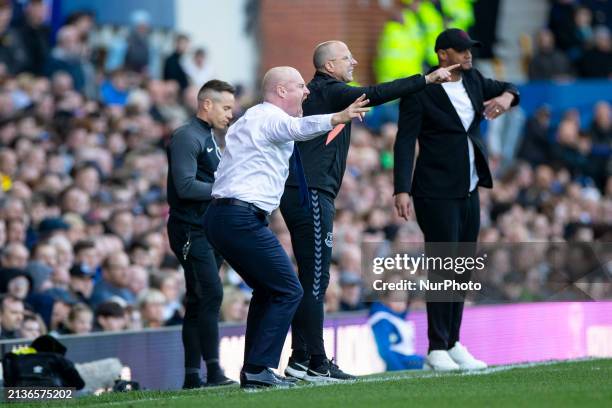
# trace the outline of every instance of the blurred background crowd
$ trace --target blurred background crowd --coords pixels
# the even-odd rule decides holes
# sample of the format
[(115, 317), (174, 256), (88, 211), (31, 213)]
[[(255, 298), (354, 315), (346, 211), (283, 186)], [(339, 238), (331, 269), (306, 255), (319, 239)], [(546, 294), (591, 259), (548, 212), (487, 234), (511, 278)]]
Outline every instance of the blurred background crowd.
[[(182, 323), (184, 279), (178, 263), (169, 248), (165, 227), (168, 210), (166, 199), (167, 160), (164, 147), (172, 131), (195, 113), (196, 93), (205, 80), (224, 77), (212, 67), (205, 49), (191, 42), (189, 35), (154, 27), (146, 10), (132, 12), (129, 26), (98, 25), (94, 12), (73, 12), (56, 28), (48, 25), (50, 11), (45, 0), (18, 1), (0, 0), (0, 295), (0, 339), (34, 337), (47, 332), (70, 334), (160, 327)], [(556, 114), (545, 104), (527, 118), (519, 109), (487, 125), (486, 136), (496, 181), (494, 190), (481, 190), (481, 242), (504, 244), (541, 243), (546, 246), (530, 267), (512, 268), (511, 258), (517, 255), (503, 246), (494, 255), (496, 268), (490, 268), (491, 299), (499, 302), (546, 299), (539, 288), (553, 279), (564, 288), (576, 281), (576, 275), (556, 273), (552, 242), (612, 242), (612, 120), (609, 95), (588, 108), (588, 121), (575, 108)], [(390, 253), (401, 242), (423, 241), (416, 221), (402, 222), (393, 209), (393, 145), (397, 129), (393, 104), (374, 110), (363, 125), (354, 125), (352, 143), (334, 224), (334, 256), (326, 304), (327, 313), (367, 309), (363, 299), (361, 246), (367, 241)], [(548, 2), (549, 17), (536, 32), (521, 36), (519, 63), (529, 80), (569, 80), (576, 77), (612, 79), (611, 8), (607, 0), (561, 0)], [(488, 27), (477, 18), (479, 1), (401, 1), (380, 33), (374, 73), (380, 81), (421, 72), (435, 63), (430, 52), (435, 35), (447, 25), (476, 30), (473, 37), (485, 40)], [(245, 321), (250, 290), (226, 264), (221, 271), (225, 289), (221, 317), (224, 322)], [(591, 274), (584, 270), (582, 290), (565, 292), (564, 299), (612, 298), (607, 269)], [(256, 102), (257, 88), (237, 83), (238, 89), (235, 118)], [(504, 68), (497, 61), (494, 47), (484, 48), (480, 65), (492, 75), (504, 76)], [(292, 257), (290, 236), (278, 211), (270, 216), (270, 225)], [(301, 72), (307, 81), (312, 72)]]

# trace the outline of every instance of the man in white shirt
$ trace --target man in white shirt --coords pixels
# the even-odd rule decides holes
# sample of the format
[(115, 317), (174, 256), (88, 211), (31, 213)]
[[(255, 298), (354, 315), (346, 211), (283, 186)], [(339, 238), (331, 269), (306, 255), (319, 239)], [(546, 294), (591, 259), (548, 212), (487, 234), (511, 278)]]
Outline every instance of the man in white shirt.
[(292, 67), (276, 67), (267, 72), (263, 80), (264, 102), (249, 109), (226, 133), (226, 147), (218, 167), (212, 191), (213, 200), (204, 217), (204, 224), (209, 241), (253, 290), (247, 321), (244, 364), (240, 379), (242, 388), (277, 387), (293, 386), (293, 382), (276, 375), (271, 369), (277, 367), (290, 323), (303, 295), (302, 287), (287, 255), (274, 235), (267, 226), (267, 215), (278, 207), (289, 171), (289, 160), (294, 150), (294, 141), (309, 140), (330, 131), (333, 127), (363, 115), (369, 109), (364, 107), (369, 102), (363, 95), (340, 113), (302, 117), (302, 103), (309, 93), (301, 74)]

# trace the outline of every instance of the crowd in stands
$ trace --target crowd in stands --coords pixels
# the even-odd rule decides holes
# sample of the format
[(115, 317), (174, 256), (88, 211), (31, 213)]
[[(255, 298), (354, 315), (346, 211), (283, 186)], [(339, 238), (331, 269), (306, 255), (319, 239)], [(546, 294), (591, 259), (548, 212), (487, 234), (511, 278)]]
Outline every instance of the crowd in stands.
[(542, 28), (535, 36), (535, 50), (527, 56), (528, 61), (528, 79), (533, 80), (565, 80), (578, 77), (583, 78), (612, 78), (612, 40), (611, 36), (612, 22), (612, 9), (607, 2), (588, 0), (554, 0), (551, 5), (547, 27)]
[[(383, 27), (378, 42), (378, 53), (374, 65), (377, 81), (383, 82), (418, 73), (437, 64), (437, 57), (434, 51), (435, 39), (438, 33), (446, 27), (454, 27), (472, 31), (473, 37), (481, 40), (483, 47), (475, 51), (475, 58), (496, 59), (495, 47), (496, 33), (501, 7), (501, 0), (493, 0), (476, 2), (472, 0), (403, 0), (392, 3), (396, 6), (390, 8), (389, 19)], [(550, 0), (550, 9), (547, 23), (531, 39), (530, 34), (524, 34), (523, 57), (526, 77), (530, 80), (565, 80), (573, 78), (609, 78), (612, 74), (612, 10), (607, 1), (593, 0)], [(474, 24), (478, 16), (482, 20)]]
[[(197, 89), (213, 75), (203, 49), (193, 49), (187, 36), (177, 34), (171, 44), (152, 50), (153, 35), (146, 12), (134, 13), (131, 28), (96, 28), (94, 16), (85, 12), (71, 15), (51, 43), (45, 1), (29, 0), (19, 21), (11, 20), (14, 10), (11, 1), (0, 0), (0, 296), (0, 339), (34, 338), (43, 333), (71, 334), (159, 327), (181, 323), (183, 309), (184, 279), (177, 260), (170, 251), (165, 228), (168, 207), (165, 199), (167, 163), (164, 147), (172, 131), (194, 113)], [(497, 168), (495, 190), (481, 190), (481, 241), (491, 243), (611, 241), (612, 205), (612, 165), (608, 155), (612, 144), (612, 122), (609, 102), (602, 101), (594, 107), (594, 123), (581, 123), (574, 111), (568, 111), (561, 122), (553, 125), (545, 107), (528, 120), (513, 164)], [(391, 249), (400, 242), (423, 240), (415, 220), (400, 221), (393, 208), (393, 147), (397, 126), (388, 122), (375, 130), (356, 125), (342, 189), (336, 201), (337, 212), (334, 224), (334, 256), (326, 302), (327, 313), (366, 309), (362, 284), (361, 246), (365, 241)], [(499, 273), (490, 277), (494, 302), (539, 299), (538, 287), (560, 276), (547, 261), (553, 246), (530, 258), (533, 263), (517, 269), (499, 266)], [(237, 274), (225, 265), (220, 272), (226, 288), (220, 316), (224, 322), (244, 322), (251, 294)], [(606, 276), (591, 274), (581, 291), (594, 298), (611, 297), (610, 288), (598, 284)], [(288, 253), (292, 255), (290, 236), (278, 211), (270, 216), (270, 224)], [(252, 103), (248, 92), (238, 92), (235, 118)], [(511, 253), (503, 247), (495, 252), (495, 262), (507, 267)], [(568, 276), (566, 284), (575, 281), (575, 276)], [(563, 292), (570, 298), (579, 294)]]

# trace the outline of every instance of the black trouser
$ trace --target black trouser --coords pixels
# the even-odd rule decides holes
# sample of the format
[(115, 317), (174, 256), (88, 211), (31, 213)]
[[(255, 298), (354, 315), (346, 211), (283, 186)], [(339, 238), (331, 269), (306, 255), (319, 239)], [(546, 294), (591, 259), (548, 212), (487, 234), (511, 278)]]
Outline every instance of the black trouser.
[(275, 236), (269, 228), (266, 216), (241, 206), (226, 204), (217, 204), (214, 199), (203, 218), (207, 236), (212, 245), (225, 259), (253, 290), (248, 314), (245, 341), (245, 364), (277, 368), (282, 349), (291, 321), (301, 299), (303, 292), (293, 267), (286, 253)]
[(324, 306), (324, 299), (329, 280), (329, 270), (331, 258), (333, 239), (333, 222), (335, 211), (333, 198), (330, 194), (314, 189), (310, 189), (311, 210), (301, 207), (299, 203), (299, 193), (297, 188), (287, 186), (281, 200), (280, 209), (291, 235), (292, 246), (298, 266), (298, 273), (300, 282), (304, 290), (304, 295), (292, 322), (292, 350), (303, 352), (309, 355), (325, 355), (323, 336)]
[[(474, 256), (476, 243), (480, 226), (480, 215), (479, 196), (476, 188), (467, 198), (455, 199), (434, 199), (414, 197), (413, 201), (417, 221), (425, 237), (427, 257), (448, 255), (449, 250), (453, 252), (452, 256)], [(463, 299), (464, 293), (459, 293), (450, 301), (442, 301), (438, 299), (427, 303), (429, 350), (446, 350), (452, 348), (459, 339), (462, 316), (464, 304)], [(438, 281), (449, 277), (428, 270), (428, 281)], [(459, 282), (464, 282), (470, 279), (470, 270), (458, 276), (451, 271), (451, 275)], [(427, 243), (472, 243), (458, 245), (455, 249), (445, 246), (427, 245)], [(445, 292), (446, 299), (451, 296), (451, 292)]]
[[(219, 332), (218, 325), (220, 308), (223, 296), (223, 288), (219, 275), (219, 269), (222, 263), (222, 258), (214, 252), (205, 235), (204, 229), (175, 219), (171, 216), (168, 221), (168, 234), (171, 248), (179, 260), (184, 270), (186, 285), (186, 303), (184, 320), (182, 330), (182, 338), (185, 356), (185, 367), (189, 369), (200, 369), (202, 357), (208, 363), (218, 361), (219, 355)], [(187, 252), (183, 251), (188, 240), (190, 244)]]

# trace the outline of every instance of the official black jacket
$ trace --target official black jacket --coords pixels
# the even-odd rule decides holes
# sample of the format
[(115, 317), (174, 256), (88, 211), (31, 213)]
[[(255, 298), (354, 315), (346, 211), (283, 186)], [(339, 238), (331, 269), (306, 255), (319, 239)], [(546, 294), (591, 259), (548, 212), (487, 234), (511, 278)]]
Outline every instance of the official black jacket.
[[(479, 179), (478, 186), (492, 188), (492, 179), (487, 160), (487, 154), (480, 135), (480, 124), (484, 117), (484, 102), (507, 91), (515, 95), (512, 106), (519, 104), (519, 94), (517, 88), (512, 84), (485, 78), (475, 68), (462, 73), (464, 86), (471, 101), (475, 112), (474, 120), (466, 132), (460, 118), (446, 92), (440, 84), (430, 84), (420, 93), (403, 98), (400, 103), (400, 111), (397, 136), (394, 148), (394, 184), (395, 194), (407, 192), (416, 197), (435, 198), (460, 198), (468, 196), (470, 183), (470, 168), (468, 148), (468, 137), (473, 141), (476, 168)], [(418, 139), (419, 145), (419, 154), (413, 169), (415, 150), (415, 144)]]
[[(389, 82), (367, 87), (353, 87), (326, 74), (318, 71), (308, 85), (310, 94), (303, 104), (304, 116), (334, 113), (344, 110), (360, 96), (365, 93), (370, 102), (368, 106), (376, 106), (421, 90), (425, 87), (425, 76), (417, 75)], [(327, 139), (326, 135), (307, 141), (297, 143), (301, 156), (309, 188), (314, 188), (328, 192), (335, 197), (340, 188), (345, 169), (350, 141), (351, 127), (349, 123), (329, 145), (325, 145)], [(291, 168), (287, 182), (287, 186), (299, 186)]]
[(170, 216), (177, 220), (197, 226), (201, 226), (203, 216), (211, 199), (212, 185), (214, 181), (214, 174), (219, 163), (215, 144), (210, 125), (201, 119), (194, 117), (186, 124), (175, 130), (167, 147), (168, 167), (167, 197), (170, 208)]

